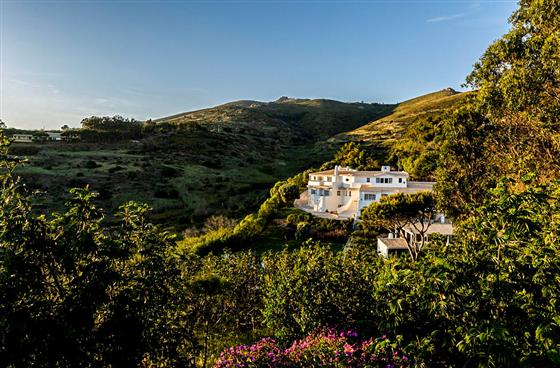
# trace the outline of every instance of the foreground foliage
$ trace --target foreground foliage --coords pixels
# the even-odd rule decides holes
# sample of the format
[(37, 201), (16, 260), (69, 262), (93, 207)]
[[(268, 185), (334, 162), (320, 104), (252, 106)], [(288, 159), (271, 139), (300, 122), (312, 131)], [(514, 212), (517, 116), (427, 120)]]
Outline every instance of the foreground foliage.
[(464, 222), (453, 245), (432, 243), (414, 263), (405, 258), (381, 259), (371, 246), (352, 246), (341, 252), (306, 240), (298, 250), (266, 254), (261, 258), (246, 252), (198, 256), (178, 251), (172, 237), (145, 221), (146, 206), (130, 203), (121, 208), (118, 227), (108, 227), (103, 220), (103, 212), (95, 206), (95, 195), (86, 190), (73, 190), (65, 213), (42, 217), (33, 213), (30, 197), (11, 172), (16, 164), (3, 150), (2, 159), (3, 170), (0, 209), (0, 291), (4, 297), (0, 301), (0, 362), (2, 366), (209, 366), (226, 347), (253, 342), (264, 336), (273, 336), (283, 346), (308, 335), (324, 325), (356, 330), (365, 339), (381, 335), (402, 336), (401, 346), (410, 354), (412, 365), (445, 366), (551, 366), (560, 363), (560, 302), (556, 295), (560, 287), (559, 231), (560, 227), (560, 183), (540, 184), (535, 176), (525, 176), (522, 189), (512, 186), (511, 178), (499, 183)]
[[(232, 229), (219, 227), (208, 232), (221, 231), (236, 242), (223, 241), (220, 234), (192, 239), (192, 243), (176, 245), (174, 238), (145, 220), (148, 207), (130, 202), (122, 206), (112, 227), (107, 224), (104, 212), (96, 206), (95, 194), (86, 189), (72, 190), (64, 212), (43, 216), (33, 211), (33, 197), (13, 173), (19, 161), (8, 155), (5, 138), (0, 137), (0, 367), (209, 366), (227, 346), (251, 346), (227, 351), (221, 360), (255, 358), (267, 364), (269, 353), (289, 358), (292, 365), (307, 366), (320, 365), (343, 347), (343, 364), (358, 348), (382, 356), (377, 348), (400, 349), (374, 336), (403, 336), (398, 345), (410, 355), (410, 365), (437, 367), (551, 367), (560, 365), (560, 184), (557, 173), (558, 113), (558, 1), (523, 1), (513, 20), (513, 31), (489, 49), (471, 78), (481, 90), (480, 99), (454, 112), (444, 124), (443, 158), (437, 174), (446, 181), (440, 183), (440, 200), (460, 218), (454, 242), (449, 245), (432, 241), (415, 263), (405, 257), (383, 260), (370, 245), (347, 247), (341, 252), (305, 239), (304, 225), (300, 227), (301, 247), (258, 257), (249, 252), (222, 252), (226, 247), (241, 249), (294, 195), (305, 179), (305, 174), (277, 186), (257, 213), (250, 215)], [(315, 332), (325, 326), (339, 326), (343, 330), (351, 329), (373, 344), (365, 346), (348, 336), (331, 336)], [(275, 338), (252, 345), (265, 335)], [(365, 159), (357, 151), (352, 160)]]
[(475, 97), (469, 103), (448, 116), (445, 120), (443, 131), (442, 157), (437, 174), (441, 193), (441, 202), (455, 215), (462, 216), (483, 203), (489, 189), (495, 186), (502, 177), (512, 178), (517, 185), (526, 174), (537, 173), (540, 181), (544, 183), (557, 178), (560, 167), (560, 6), (559, 0), (521, 0), (519, 9), (510, 18), (512, 29), (488, 48), (467, 79), (468, 85), (479, 90)]
[(339, 331), (331, 328), (318, 330), (301, 340), (296, 340), (286, 349), (281, 349), (274, 339), (265, 338), (250, 346), (239, 346), (228, 349), (221, 354), (213, 368), (248, 367), (302, 367), (315, 368), (330, 367), (359, 367), (364, 368), (385, 367), (408, 367), (409, 357), (403, 353), (397, 342), (392, 342), (385, 336), (376, 339), (358, 340), (355, 331)]

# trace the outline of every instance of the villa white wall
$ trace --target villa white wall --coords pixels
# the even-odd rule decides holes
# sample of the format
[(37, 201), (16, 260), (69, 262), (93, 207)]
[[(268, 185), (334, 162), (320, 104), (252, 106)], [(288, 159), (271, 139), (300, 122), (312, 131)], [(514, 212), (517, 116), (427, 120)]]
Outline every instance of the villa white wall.
[[(407, 186), (406, 182), (407, 180), (406, 176), (390, 175), (382, 175), (384, 176), (369, 177), (369, 182), (367, 181), (368, 177), (363, 176), (355, 177), (352, 183), (360, 184), (369, 185), (377, 187), (393, 187), (398, 188)], [(392, 183), (377, 183), (375, 178), (392, 179)], [(403, 180), (399, 183), (399, 179)]]
[(381, 239), (378, 238), (377, 243), (377, 250), (378, 254), (379, 254), (385, 258), (388, 258), (388, 250), (387, 246), (383, 243)]

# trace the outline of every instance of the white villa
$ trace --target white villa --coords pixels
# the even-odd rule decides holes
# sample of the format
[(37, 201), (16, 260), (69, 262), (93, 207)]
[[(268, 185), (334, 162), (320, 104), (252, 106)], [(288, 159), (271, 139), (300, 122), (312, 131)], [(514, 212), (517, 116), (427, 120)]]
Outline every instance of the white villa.
[(432, 190), (434, 182), (421, 182), (409, 181), (409, 174), (403, 171), (392, 171), (390, 166), (382, 166), (380, 171), (359, 171), (346, 167), (335, 166), (334, 169), (309, 174), (308, 190), (300, 199), (308, 202), (302, 203), (297, 207), (314, 214), (337, 219), (359, 218), (362, 209), (375, 201), (379, 201), (381, 197), (402, 192), (407, 193), (413, 193)]

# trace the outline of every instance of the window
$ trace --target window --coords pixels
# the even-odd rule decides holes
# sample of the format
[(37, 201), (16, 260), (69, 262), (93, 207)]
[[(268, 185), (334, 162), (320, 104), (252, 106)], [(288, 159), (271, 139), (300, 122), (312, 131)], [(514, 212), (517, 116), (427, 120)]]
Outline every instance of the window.
[(324, 194), (322, 195), (326, 196), (330, 196), (330, 191), (328, 190), (324, 190), (323, 192)]
[(348, 182), (349, 180), (348, 176), (346, 179), (345, 177), (345, 181)]
[(341, 194), (341, 192), (339, 191), (337, 191), (337, 196), (340, 196)]
[(392, 178), (376, 178), (376, 183), (387, 184), (391, 184), (393, 180)]
[(370, 182), (370, 178), (368, 178), (370, 177), (366, 178), (366, 182), (369, 183)]
[(314, 195), (316, 194), (316, 190), (315, 189), (311, 189), (310, 192), (313, 196)]
[(332, 181), (330, 179), (330, 177), (326, 177), (326, 181), (328, 182)]
[(389, 195), (385, 193), (384, 193), (380, 195), (382, 196), (380, 197), (386, 197)]
[(403, 182), (402, 178), (399, 178), (399, 181), (397, 182), (402, 183)]
[(318, 178), (319, 181), (322, 181), (323, 179), (322, 175), (321, 177), (320, 175)]
[(376, 198), (376, 194), (371, 194), (367, 193), (365, 194), (364, 195), (364, 200), (375, 200)]

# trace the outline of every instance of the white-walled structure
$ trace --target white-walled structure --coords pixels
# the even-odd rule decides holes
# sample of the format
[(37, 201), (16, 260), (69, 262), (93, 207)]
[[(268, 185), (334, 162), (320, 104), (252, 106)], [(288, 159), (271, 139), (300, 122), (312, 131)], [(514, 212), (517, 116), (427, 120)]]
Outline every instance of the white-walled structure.
[(49, 141), (60, 141), (62, 140), (62, 136), (61, 132), (47, 132), (45, 133), (49, 136), (45, 138), (47, 139), (45, 140)]
[(12, 137), (14, 142), (25, 143), (33, 142), (33, 135), (29, 134), (14, 134)]
[(419, 182), (409, 181), (409, 174), (403, 171), (392, 171), (390, 166), (382, 166), (381, 171), (359, 171), (346, 167), (337, 166), (333, 169), (309, 174), (306, 208), (311, 212), (331, 214), (340, 219), (349, 218), (359, 218), (362, 209), (383, 197), (401, 192), (406, 193), (412, 193), (432, 190), (434, 182)]
[[(400, 232), (389, 233), (388, 235), (377, 237), (377, 250), (380, 255), (386, 258), (391, 254), (403, 252), (408, 252), (408, 245), (414, 246), (422, 241), (422, 235), (418, 229), (422, 228), (421, 223), (415, 223), (416, 226), (410, 225), (405, 226)], [(443, 214), (437, 214), (435, 217), (434, 222), (429, 225), (424, 234), (424, 241), (425, 246), (428, 246), (431, 240), (432, 236), (436, 234), (443, 237), (448, 245), (449, 244), (454, 233), (453, 225), (447, 220)]]

